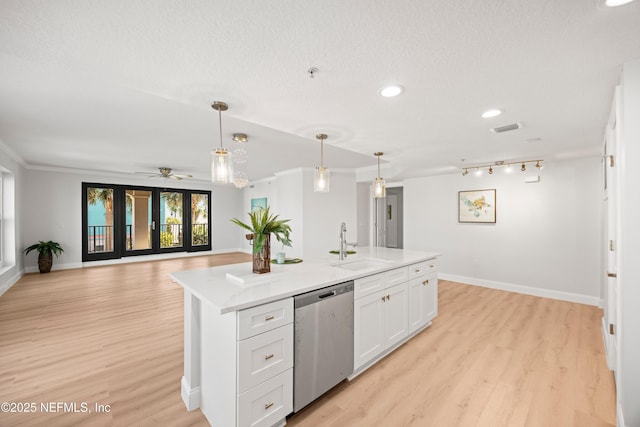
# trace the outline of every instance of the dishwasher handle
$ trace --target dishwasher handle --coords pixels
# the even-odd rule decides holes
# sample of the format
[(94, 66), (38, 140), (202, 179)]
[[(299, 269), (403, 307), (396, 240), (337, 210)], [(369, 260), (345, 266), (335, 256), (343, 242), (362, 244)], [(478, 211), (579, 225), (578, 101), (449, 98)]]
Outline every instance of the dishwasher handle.
[(318, 299), (322, 299), (334, 296), (337, 294), (335, 290), (332, 291), (324, 294), (319, 295), (318, 298)]
[(342, 295), (349, 292), (353, 293), (354, 285), (354, 281), (349, 281), (313, 291), (294, 296), (294, 305), (295, 309), (316, 303), (329, 300), (334, 297)]

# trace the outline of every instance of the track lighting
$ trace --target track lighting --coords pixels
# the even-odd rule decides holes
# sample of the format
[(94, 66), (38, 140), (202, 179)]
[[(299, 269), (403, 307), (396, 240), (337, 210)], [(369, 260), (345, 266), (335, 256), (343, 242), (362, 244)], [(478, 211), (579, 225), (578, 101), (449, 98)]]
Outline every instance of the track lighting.
[(495, 167), (505, 166), (505, 172), (512, 172), (512, 166), (514, 162), (516, 164), (521, 163), (520, 171), (524, 172), (526, 171), (526, 167), (528, 163), (534, 164), (537, 169), (540, 170), (543, 168), (542, 159), (533, 160), (517, 161), (510, 163), (506, 163), (503, 161), (497, 161), (491, 164), (482, 165), (467, 167), (462, 168), (462, 176), (467, 176), (470, 170), (476, 169), (475, 175), (480, 176), (482, 175), (482, 169), (487, 168), (488, 174), (492, 175)]

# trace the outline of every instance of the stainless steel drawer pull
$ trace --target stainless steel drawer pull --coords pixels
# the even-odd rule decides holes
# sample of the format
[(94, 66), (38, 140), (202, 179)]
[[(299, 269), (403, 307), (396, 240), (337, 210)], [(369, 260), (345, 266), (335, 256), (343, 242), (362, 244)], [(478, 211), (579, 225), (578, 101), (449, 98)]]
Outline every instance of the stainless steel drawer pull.
[(433, 268), (436, 266), (432, 264), (428, 267)]
[(429, 284), (429, 280), (426, 280), (422, 282), (424, 286), (425, 285), (428, 285)]
[(271, 403), (267, 403), (264, 405), (264, 409), (266, 410), (272, 407), (274, 405), (271, 401)]
[(274, 355), (272, 354), (268, 354), (264, 356), (265, 360), (268, 360), (274, 357)]
[(418, 273), (422, 270), (419, 269), (415, 269), (415, 273)]
[(269, 321), (274, 319), (274, 316), (270, 315), (271, 316), (266, 316), (265, 321)]

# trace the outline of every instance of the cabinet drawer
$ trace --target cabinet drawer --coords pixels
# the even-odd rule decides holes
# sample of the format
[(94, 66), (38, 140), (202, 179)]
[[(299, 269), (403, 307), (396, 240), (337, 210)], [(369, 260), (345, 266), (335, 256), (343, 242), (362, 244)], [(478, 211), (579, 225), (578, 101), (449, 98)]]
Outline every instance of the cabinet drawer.
[(263, 426), (270, 427), (293, 411), (293, 370), (289, 369), (281, 374), (261, 384), (238, 396), (237, 409), (237, 426), (244, 426), (261, 427)]
[(293, 322), (293, 298), (288, 298), (282, 300), (239, 311), (238, 314), (238, 323), (237, 337), (239, 341)]
[(354, 284), (354, 299), (374, 293), (383, 289), (387, 286), (386, 275), (384, 273), (377, 274), (357, 279), (355, 279)]
[(238, 393), (242, 393), (293, 366), (293, 323), (284, 326), (244, 340), (237, 343), (238, 371)]
[(422, 276), (436, 271), (436, 259), (431, 259), (433, 260), (429, 260), (414, 264), (408, 266), (409, 274), (409, 279)]
[(401, 267), (385, 272), (386, 278), (386, 286), (393, 286), (398, 284), (407, 282), (408, 278), (408, 267)]

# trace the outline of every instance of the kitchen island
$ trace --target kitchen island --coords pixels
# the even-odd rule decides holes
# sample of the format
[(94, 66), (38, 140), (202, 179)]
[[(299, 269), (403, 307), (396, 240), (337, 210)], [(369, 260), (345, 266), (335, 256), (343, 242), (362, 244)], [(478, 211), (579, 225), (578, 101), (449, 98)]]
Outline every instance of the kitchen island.
[(272, 265), (272, 272), (261, 275), (251, 274), (251, 262), (172, 273), (171, 278), (184, 288), (184, 373), (181, 386), (182, 398), (189, 410), (200, 408), (211, 424), (234, 426), (254, 425), (261, 426), (283, 425), (286, 416), (292, 412), (292, 388), (294, 323), (293, 296), (351, 280), (355, 281), (354, 304), (354, 377), (428, 325), (437, 313), (436, 253), (372, 247), (358, 249), (358, 253), (341, 261), (330, 255), (323, 259), (307, 260), (300, 264)]

